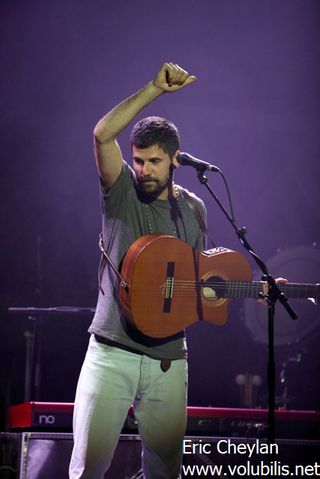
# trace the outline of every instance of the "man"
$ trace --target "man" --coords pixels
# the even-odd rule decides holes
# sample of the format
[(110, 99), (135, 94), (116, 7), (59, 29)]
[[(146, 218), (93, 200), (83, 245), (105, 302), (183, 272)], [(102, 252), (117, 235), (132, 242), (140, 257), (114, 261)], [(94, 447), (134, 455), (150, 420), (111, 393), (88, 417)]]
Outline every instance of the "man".
[[(74, 447), (70, 467), (70, 479), (102, 479), (111, 462), (129, 408), (132, 403), (142, 442), (142, 462), (145, 479), (178, 479), (182, 456), (182, 444), (186, 423), (186, 395), (187, 383), (186, 346), (183, 332), (164, 340), (151, 340), (140, 333), (129, 328), (122, 315), (118, 295), (119, 278), (107, 261), (102, 261), (100, 268), (100, 289), (95, 316), (89, 330), (91, 337), (87, 353), (80, 376), (75, 401), (74, 426)], [(190, 203), (205, 219), (206, 215), (203, 202), (194, 195), (173, 183), (173, 171), (178, 166), (179, 138), (177, 128), (165, 118), (147, 117), (136, 124), (131, 135), (133, 169), (124, 161), (116, 138), (144, 108), (165, 92), (174, 92), (197, 80), (176, 64), (164, 64), (154, 79), (138, 92), (118, 105), (98, 122), (94, 130), (95, 152), (100, 177), (103, 220), (103, 245), (112, 263), (118, 268), (130, 245), (143, 234), (162, 233), (179, 237), (199, 250), (203, 250), (205, 245), (204, 234)]]

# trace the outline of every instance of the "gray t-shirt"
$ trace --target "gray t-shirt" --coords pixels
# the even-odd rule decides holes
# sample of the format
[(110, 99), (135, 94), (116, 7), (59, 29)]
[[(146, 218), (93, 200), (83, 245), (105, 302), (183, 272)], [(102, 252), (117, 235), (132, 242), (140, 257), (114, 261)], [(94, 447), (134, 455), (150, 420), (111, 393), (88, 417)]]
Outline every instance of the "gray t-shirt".
[[(119, 267), (127, 251), (134, 241), (143, 235), (153, 233), (159, 233), (174, 235), (188, 243), (196, 249), (203, 250), (205, 246), (205, 240), (204, 235), (194, 214), (186, 201), (185, 197), (186, 193), (200, 212), (203, 218), (206, 218), (205, 206), (202, 201), (193, 194), (180, 188), (185, 194), (180, 194), (176, 200), (157, 200), (147, 203), (143, 202), (137, 193), (135, 185), (136, 179), (134, 170), (125, 162), (122, 171), (112, 188), (108, 189), (101, 183), (102, 229), (104, 246), (115, 267)], [(178, 359), (186, 357), (187, 352), (184, 332), (167, 341), (150, 340), (136, 331), (129, 331), (122, 314), (118, 296), (118, 279), (107, 263), (103, 270), (96, 310), (89, 332), (103, 337), (141, 353), (157, 359)]]

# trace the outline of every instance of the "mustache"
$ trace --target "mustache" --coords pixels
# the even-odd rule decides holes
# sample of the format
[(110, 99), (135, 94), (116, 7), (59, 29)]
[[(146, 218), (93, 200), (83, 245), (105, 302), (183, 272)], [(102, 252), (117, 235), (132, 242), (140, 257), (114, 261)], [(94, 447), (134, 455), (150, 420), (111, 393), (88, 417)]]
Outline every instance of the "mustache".
[(142, 178), (139, 178), (138, 182), (139, 181), (141, 183), (143, 183), (151, 181), (158, 182), (158, 179), (150, 177), (146, 177)]

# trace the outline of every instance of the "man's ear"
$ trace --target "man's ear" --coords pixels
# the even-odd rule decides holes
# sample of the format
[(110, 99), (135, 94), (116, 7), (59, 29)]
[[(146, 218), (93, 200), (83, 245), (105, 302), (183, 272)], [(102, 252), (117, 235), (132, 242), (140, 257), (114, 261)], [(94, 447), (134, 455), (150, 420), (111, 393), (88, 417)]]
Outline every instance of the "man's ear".
[(178, 161), (177, 162), (177, 157), (180, 153), (180, 150), (177, 150), (174, 155), (172, 159), (172, 163), (175, 168), (178, 168), (180, 165)]

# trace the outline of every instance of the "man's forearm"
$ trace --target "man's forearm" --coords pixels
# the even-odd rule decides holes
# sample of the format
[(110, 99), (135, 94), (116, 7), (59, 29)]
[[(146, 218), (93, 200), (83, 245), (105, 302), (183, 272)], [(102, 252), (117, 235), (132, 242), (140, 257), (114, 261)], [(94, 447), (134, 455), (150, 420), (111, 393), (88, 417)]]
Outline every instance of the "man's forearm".
[(144, 108), (159, 96), (164, 93), (164, 90), (154, 85), (154, 82), (149, 82), (146, 86), (119, 104), (114, 108), (98, 122), (94, 130), (94, 135), (97, 142), (104, 143), (115, 139), (120, 132), (126, 128), (129, 124), (137, 115)]

